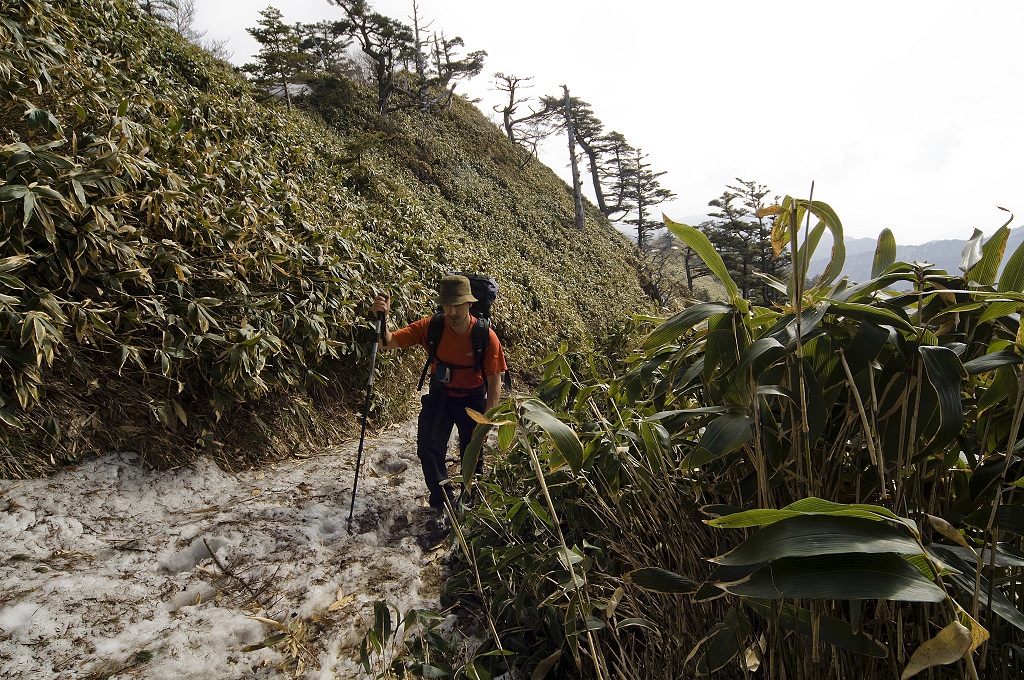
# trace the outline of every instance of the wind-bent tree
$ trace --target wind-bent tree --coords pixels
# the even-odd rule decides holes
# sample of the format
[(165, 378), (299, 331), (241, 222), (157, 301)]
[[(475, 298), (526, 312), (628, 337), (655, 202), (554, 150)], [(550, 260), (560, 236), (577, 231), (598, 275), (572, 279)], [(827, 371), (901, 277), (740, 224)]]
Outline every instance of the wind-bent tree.
[(261, 46), (255, 62), (244, 65), (242, 70), (252, 75), (257, 84), (269, 89), (281, 88), (288, 110), (292, 108), (291, 94), (289, 86), (299, 81), (299, 77), (313, 60), (311, 55), (302, 53), (299, 48), (300, 40), (294, 28), (282, 21), (282, 13), (274, 7), (270, 6), (260, 12), (261, 17), (257, 27), (245, 29)]
[(603, 122), (597, 117), (589, 103), (576, 97), (571, 97), (567, 103), (558, 97), (543, 97), (541, 101), (546, 111), (561, 113), (559, 127), (567, 126), (571, 122), (575, 140), (586, 155), (597, 204), (603, 214), (608, 215), (602, 181), (603, 177), (600, 168), (605, 149), (604, 145)]
[(363, 52), (371, 62), (373, 75), (378, 89), (378, 109), (381, 115), (391, 110), (392, 98), (396, 91), (395, 75), (396, 65), (413, 58), (415, 50), (414, 38), (412, 29), (404, 24), (372, 10), (366, 0), (330, 0), (332, 4), (341, 8), (347, 17), (342, 21), (346, 32), (357, 40)]
[(417, 0), (413, 0), (412, 4), (413, 14), (412, 13), (414, 48), (413, 55), (415, 71), (417, 75), (417, 87), (415, 96), (424, 110), (429, 108), (427, 103), (429, 99), (427, 41), (422, 35), (430, 26), (433, 22), (421, 27), (420, 20), (419, 4)]
[(530, 101), (528, 97), (521, 96), (521, 90), (529, 89), (532, 78), (497, 72), (494, 76), (495, 89), (508, 95), (507, 104), (492, 106), (493, 110), (502, 115), (502, 126), (510, 142), (524, 147), (531, 155), (536, 156), (538, 143), (551, 133), (544, 128), (551, 115), (551, 111), (546, 107), (536, 110), (531, 107), (527, 115), (517, 116), (520, 107)]
[(428, 111), (434, 103), (442, 103), (446, 106), (450, 105), (455, 89), (459, 81), (471, 79), (482, 72), (487, 51), (481, 50), (474, 50), (461, 59), (457, 58), (457, 49), (464, 46), (463, 38), (457, 36), (447, 40), (443, 34), (434, 34), (432, 50), (433, 66), (433, 73), (427, 82), (428, 87), (436, 88), (441, 92), (424, 107)]
[(578, 230), (584, 230), (584, 220), (581, 185), (578, 164), (578, 159), (575, 147), (576, 137), (570, 94), (567, 86), (563, 85), (564, 96), (563, 103), (563, 112), (568, 141), (574, 202), (575, 224)]

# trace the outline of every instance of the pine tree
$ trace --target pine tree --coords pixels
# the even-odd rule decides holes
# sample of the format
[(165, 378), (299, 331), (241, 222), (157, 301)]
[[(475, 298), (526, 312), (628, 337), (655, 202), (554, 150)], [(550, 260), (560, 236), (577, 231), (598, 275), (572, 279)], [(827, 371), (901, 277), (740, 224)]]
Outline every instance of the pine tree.
[(312, 63), (313, 57), (300, 51), (300, 40), (294, 28), (282, 21), (283, 13), (271, 6), (260, 12), (262, 18), (256, 27), (245, 29), (261, 46), (256, 62), (243, 65), (242, 70), (252, 75), (256, 83), (266, 88), (273, 93), (278, 89), (282, 92), (289, 110), (292, 108), (291, 91), (290, 85), (300, 81), (298, 77)]
[(636, 231), (638, 248), (643, 252), (649, 248), (654, 233), (662, 227), (662, 222), (653, 218), (653, 209), (658, 205), (675, 197), (673, 192), (661, 186), (659, 178), (666, 172), (653, 172), (649, 163), (644, 162), (648, 156), (639, 149), (634, 149), (631, 158), (627, 158), (620, 178), (622, 195), (625, 203), (631, 207), (631, 211), (624, 221), (628, 224), (633, 225)]
[(700, 226), (721, 255), (731, 275), (741, 290), (743, 296), (749, 299), (756, 294), (757, 302), (769, 305), (775, 298), (775, 291), (759, 277), (758, 272), (779, 278), (785, 274), (786, 266), (784, 262), (774, 258), (771, 245), (771, 231), (773, 218), (757, 217), (769, 192), (766, 186), (737, 178), (738, 185), (728, 185), (719, 197), (708, 203), (718, 211), (708, 213), (713, 219)]
[(372, 10), (366, 0), (330, 0), (332, 4), (336, 5), (342, 9), (346, 16), (343, 22), (345, 31), (358, 42), (363, 52), (370, 60), (378, 92), (378, 108), (381, 115), (392, 109), (392, 98), (397, 90), (395, 79), (396, 67), (400, 64), (414, 59), (416, 51), (413, 30), (404, 24)]
[(605, 215), (613, 220), (621, 217), (633, 210), (635, 206), (628, 197), (629, 189), (634, 173), (633, 166), (636, 150), (629, 144), (621, 133), (614, 131), (605, 135), (602, 144), (604, 154), (599, 167), (602, 183), (602, 191), (605, 197)]
[(323, 20), (312, 24), (297, 23), (294, 29), (299, 41), (297, 49), (311, 57), (310, 67), (317, 73), (336, 75), (350, 72), (352, 66), (347, 51), (353, 40), (347, 33), (343, 22)]

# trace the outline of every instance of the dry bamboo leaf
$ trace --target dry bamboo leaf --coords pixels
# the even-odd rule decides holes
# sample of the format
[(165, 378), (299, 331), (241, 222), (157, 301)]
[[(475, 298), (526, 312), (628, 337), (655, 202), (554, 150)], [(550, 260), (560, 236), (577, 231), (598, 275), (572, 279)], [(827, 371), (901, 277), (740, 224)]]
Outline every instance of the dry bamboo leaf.
[(562, 654), (562, 650), (558, 649), (551, 655), (540, 662), (531, 675), (531, 680), (541, 680), (547, 676), (550, 671), (558, 662)]
[(943, 518), (928, 514), (926, 516), (930, 525), (943, 536), (951, 540), (964, 547), (970, 548), (971, 546), (966, 541), (960, 532), (951, 524)]
[(255, 615), (247, 616), (247, 618), (257, 621), (276, 629), (285, 632), (290, 632), (290, 629), (285, 625), (275, 620)]
[(473, 420), (479, 424), (491, 425), (498, 426), (512, 424), (512, 421), (505, 420), (501, 421), (492, 421), (482, 414), (475, 410), (470, 408), (466, 408), (466, 412)]
[(782, 207), (778, 205), (771, 205), (762, 207), (755, 211), (754, 216), (757, 217), (777, 216), (784, 212)]
[(968, 613), (960, 607), (960, 621), (970, 629), (972, 639), (970, 650), (972, 652), (989, 639), (990, 635), (986, 628), (977, 621)]
[(907, 666), (901, 676), (901, 680), (905, 680), (915, 675), (921, 671), (935, 666), (953, 663), (961, 658), (970, 651), (973, 640), (972, 632), (957, 620), (947, 626), (934, 637), (928, 640), (915, 650)]
[(620, 586), (614, 592), (609, 600), (605, 610), (606, 617), (610, 619), (614, 614), (624, 594), (624, 588)]
[(745, 665), (748, 672), (755, 672), (759, 669), (767, 643), (765, 636), (762, 634), (757, 642), (748, 647), (745, 654)]
[(357, 595), (353, 594), (341, 597), (339, 592), (339, 597), (328, 607), (328, 611), (335, 611), (341, 609), (355, 601)]

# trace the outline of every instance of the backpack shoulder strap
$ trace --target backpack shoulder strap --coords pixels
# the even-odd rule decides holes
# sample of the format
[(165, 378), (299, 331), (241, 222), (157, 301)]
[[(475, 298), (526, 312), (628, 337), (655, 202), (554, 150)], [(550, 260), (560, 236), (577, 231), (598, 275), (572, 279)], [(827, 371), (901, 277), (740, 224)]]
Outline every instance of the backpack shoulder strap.
[(476, 369), (486, 379), (484, 372), (484, 357), (490, 342), (490, 329), (491, 327), (489, 319), (482, 317), (478, 317), (472, 331), (472, 342), (475, 360), (474, 364)]
[(431, 317), (428, 327), (427, 336), (427, 342), (428, 356), (422, 372), (417, 390), (422, 390), (429, 367), (433, 364), (436, 358), (436, 354), (444, 329), (444, 317), (443, 312), (438, 312)]

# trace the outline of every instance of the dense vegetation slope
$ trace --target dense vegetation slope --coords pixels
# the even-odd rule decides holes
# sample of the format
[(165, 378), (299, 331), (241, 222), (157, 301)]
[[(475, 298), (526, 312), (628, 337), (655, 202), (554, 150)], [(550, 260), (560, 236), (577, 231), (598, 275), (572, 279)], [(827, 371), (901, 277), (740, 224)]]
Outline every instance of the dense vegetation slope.
[[(630, 314), (648, 305), (638, 277), (633, 246), (592, 210), (583, 233), (573, 229), (570, 191), (551, 171), (512, 146), (474, 107), (458, 99), (449, 111), (378, 116), (363, 85), (341, 80), (322, 83), (302, 113), (259, 102), (249, 84), (227, 66), (141, 15), (128, 0), (4, 0), (1, 115), (5, 133), (0, 202), (5, 237), (0, 241), (0, 475), (27, 475), (91, 451), (129, 447), (160, 463), (204, 449), (233, 466), (266, 452), (269, 443), (330, 435), (361, 400), (369, 324), (364, 315), (373, 290), (391, 290), (400, 322), (427, 312), (433, 280), (449, 269), (471, 269), (492, 273), (503, 288), (494, 319), (514, 366), (523, 371), (564, 341), (585, 350)], [(378, 379), (387, 384), (374, 401), (378, 416), (395, 415), (404, 405), (417, 370), (414, 358), (388, 358)]]

